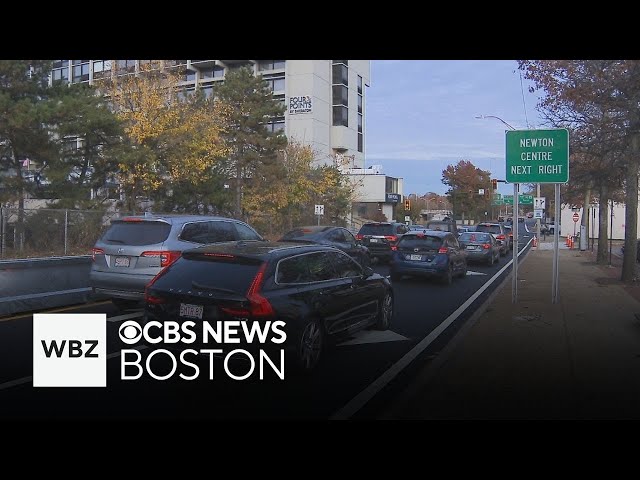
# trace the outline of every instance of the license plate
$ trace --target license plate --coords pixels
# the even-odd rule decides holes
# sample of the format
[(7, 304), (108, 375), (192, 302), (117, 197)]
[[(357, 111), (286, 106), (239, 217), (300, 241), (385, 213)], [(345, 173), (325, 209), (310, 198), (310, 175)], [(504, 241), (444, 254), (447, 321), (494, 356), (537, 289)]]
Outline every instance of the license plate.
[(370, 243), (378, 243), (379, 241), (378, 239), (372, 238), (371, 240), (370, 238)]
[(128, 257), (115, 257), (114, 266), (117, 267), (129, 267), (130, 265), (130, 258)]
[(476, 246), (470, 245), (466, 247), (468, 251), (469, 250), (475, 250), (476, 248)]
[(180, 303), (180, 311), (179, 315), (182, 317), (194, 318), (198, 319), (202, 319), (203, 313), (203, 306), (199, 305), (188, 304)]
[(410, 260), (412, 260), (417, 261), (422, 260), (422, 255), (412, 254), (410, 256)]

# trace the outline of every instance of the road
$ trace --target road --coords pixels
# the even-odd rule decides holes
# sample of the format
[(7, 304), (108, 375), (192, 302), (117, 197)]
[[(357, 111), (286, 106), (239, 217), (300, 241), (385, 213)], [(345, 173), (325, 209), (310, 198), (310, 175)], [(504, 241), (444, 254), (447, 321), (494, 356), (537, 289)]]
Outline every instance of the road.
[[(107, 353), (111, 355), (107, 361), (107, 388), (33, 388), (32, 383), (32, 315), (24, 315), (0, 320), (0, 419), (38, 419), (57, 418), (88, 419), (131, 418), (164, 419), (281, 419), (376, 418), (377, 413), (407, 382), (418, 367), (433, 359), (472, 314), (511, 271), (509, 266), (470, 304), (469, 299), (497, 274), (512, 259), (509, 254), (492, 267), (470, 263), (468, 276), (447, 286), (429, 280), (409, 279), (394, 283), (395, 317), (390, 330), (385, 332), (367, 330), (340, 344), (333, 346), (324, 358), (318, 370), (310, 377), (286, 376), (284, 381), (268, 375), (262, 380), (255, 374), (245, 381), (236, 381), (223, 374), (220, 360), (215, 361), (214, 379), (208, 378), (209, 362), (205, 357), (197, 362), (203, 372), (197, 380), (155, 380), (146, 375), (135, 381), (121, 381), (118, 328), (124, 320), (140, 318), (141, 312), (117, 312), (108, 301), (65, 309), (68, 313), (98, 312), (107, 314)], [(407, 365), (401, 370), (396, 363), (448, 319), (451, 324)], [(365, 395), (360, 392), (372, 390), (371, 384), (391, 368), (398, 373)], [(158, 375), (169, 372), (170, 364), (156, 357), (153, 366)], [(524, 223), (519, 223), (520, 249), (531, 239)], [(247, 370), (247, 364), (239, 365), (240, 361), (231, 363), (230, 369), (238, 374)], [(470, 305), (454, 319), (450, 315), (466, 302)], [(388, 266), (381, 265), (374, 267), (379, 274), (388, 275)], [(184, 370), (186, 376), (193, 370)]]

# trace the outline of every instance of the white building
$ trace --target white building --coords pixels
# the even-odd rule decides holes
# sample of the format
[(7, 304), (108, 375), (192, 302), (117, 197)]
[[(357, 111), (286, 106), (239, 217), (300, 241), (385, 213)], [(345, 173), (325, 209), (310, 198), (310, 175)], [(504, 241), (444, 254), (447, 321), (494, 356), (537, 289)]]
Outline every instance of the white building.
[[(273, 130), (284, 130), (287, 137), (311, 145), (316, 152), (320, 163), (333, 163), (333, 155), (340, 154), (350, 161), (352, 168), (364, 168), (365, 148), (365, 111), (366, 89), (370, 84), (370, 60), (164, 60), (164, 66), (181, 69), (185, 94), (201, 89), (208, 97), (212, 94), (214, 85), (222, 80), (229, 70), (248, 65), (265, 80), (274, 92), (274, 96), (285, 104), (286, 110), (284, 117), (274, 119), (268, 126)], [(55, 60), (51, 76), (51, 82), (91, 83), (107, 76), (140, 72), (140, 66), (151, 60)]]
[[(611, 202), (609, 205), (607, 222), (607, 230), (609, 237), (615, 240), (624, 240), (625, 236), (625, 221), (626, 209), (624, 203), (614, 203), (613, 212), (612, 216)], [(561, 205), (561, 235), (565, 236), (574, 234), (574, 227), (577, 235), (580, 231), (580, 226), (584, 212), (583, 208), (574, 209), (567, 205)], [(589, 238), (599, 238), (599, 207), (596, 205), (586, 209), (589, 219), (590, 224), (588, 228), (587, 234)], [(637, 233), (636, 237), (640, 239), (640, 208), (638, 214)], [(578, 221), (574, 223), (573, 218), (574, 213), (578, 213)]]
[(384, 214), (389, 222), (394, 220), (397, 209), (403, 207), (403, 178), (390, 177), (384, 174), (381, 166), (377, 165), (365, 169), (357, 168), (343, 169), (343, 173), (347, 175), (355, 188), (355, 195), (350, 222), (356, 226), (364, 220), (375, 218), (377, 212)]

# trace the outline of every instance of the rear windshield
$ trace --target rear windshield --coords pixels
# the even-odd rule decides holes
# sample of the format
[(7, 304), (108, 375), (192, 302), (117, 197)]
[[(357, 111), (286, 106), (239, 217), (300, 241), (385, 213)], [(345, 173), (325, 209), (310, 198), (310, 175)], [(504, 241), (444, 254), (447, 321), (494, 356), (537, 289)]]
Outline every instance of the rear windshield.
[(489, 233), (463, 233), (459, 238), (459, 242), (491, 242), (491, 237)]
[(288, 232), (281, 238), (284, 240), (288, 240), (296, 238), (300, 238), (302, 237), (315, 235), (318, 232), (310, 229), (305, 229), (299, 228)]
[(171, 225), (164, 222), (149, 221), (129, 222), (118, 221), (113, 223), (105, 233), (101, 240), (108, 244), (129, 245), (138, 246), (155, 244), (164, 242), (168, 237), (171, 229)]
[(398, 248), (410, 248), (433, 249), (439, 249), (443, 242), (443, 238), (434, 236), (424, 235), (419, 236), (415, 235), (405, 235), (398, 244)]
[(448, 231), (453, 231), (453, 225), (451, 224), (435, 222), (433, 223), (428, 223), (427, 225), (427, 229), (433, 230)]
[(158, 289), (181, 288), (188, 288), (193, 286), (192, 281), (203, 286), (230, 290), (242, 295), (246, 294), (259, 269), (261, 262), (257, 261), (235, 261), (231, 259), (223, 258), (219, 260), (209, 257), (196, 257), (190, 255), (178, 259), (163, 276), (158, 278), (154, 285)]
[(366, 224), (362, 226), (358, 234), (365, 235), (394, 235), (393, 227), (392, 225), (378, 224)]
[(479, 225), (475, 228), (477, 232), (485, 232), (495, 234), (500, 234), (502, 233), (501, 229), (499, 225)]

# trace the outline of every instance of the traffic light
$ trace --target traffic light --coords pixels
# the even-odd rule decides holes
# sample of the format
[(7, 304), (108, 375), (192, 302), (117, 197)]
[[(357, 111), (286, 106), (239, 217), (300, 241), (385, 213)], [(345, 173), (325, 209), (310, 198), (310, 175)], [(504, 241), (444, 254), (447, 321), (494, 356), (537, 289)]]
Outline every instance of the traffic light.
[(497, 179), (493, 179), (491, 180), (492, 184), (492, 188), (494, 191), (497, 190)]
[(411, 209), (411, 203), (409, 199), (406, 199), (404, 204), (405, 210), (406, 211), (410, 211)]

